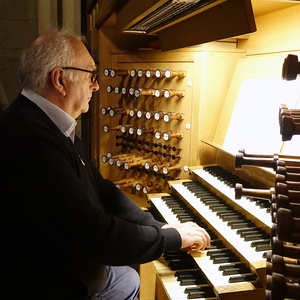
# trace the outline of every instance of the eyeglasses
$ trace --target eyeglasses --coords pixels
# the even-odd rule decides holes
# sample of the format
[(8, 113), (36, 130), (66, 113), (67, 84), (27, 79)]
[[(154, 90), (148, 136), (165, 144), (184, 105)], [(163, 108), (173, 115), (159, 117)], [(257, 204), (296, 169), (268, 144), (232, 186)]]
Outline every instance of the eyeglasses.
[(79, 68), (73, 67), (62, 67), (62, 69), (76, 70), (90, 73), (92, 74), (91, 81), (93, 84), (96, 83), (97, 79), (98, 79), (98, 75), (99, 75), (98, 71), (92, 70), (94, 71)]

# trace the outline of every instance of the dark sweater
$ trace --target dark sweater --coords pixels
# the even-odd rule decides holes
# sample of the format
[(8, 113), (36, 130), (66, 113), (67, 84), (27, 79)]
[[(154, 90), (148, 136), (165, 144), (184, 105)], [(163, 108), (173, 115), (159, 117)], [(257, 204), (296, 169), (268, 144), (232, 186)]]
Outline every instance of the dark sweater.
[(95, 282), (101, 287), (105, 278), (105, 265), (123, 265), (144, 263), (156, 259), (164, 252), (180, 249), (181, 241), (178, 232), (173, 229), (161, 229), (162, 223), (158, 222), (148, 213), (141, 210), (110, 181), (102, 177), (90, 160), (80, 139), (76, 136), (74, 145), (58, 128), (40, 108), (20, 94), (10, 107), (1, 115), (0, 124), (0, 249), (1, 253), (0, 274), (0, 295), (5, 295), (7, 299), (48, 299), (85, 299)]

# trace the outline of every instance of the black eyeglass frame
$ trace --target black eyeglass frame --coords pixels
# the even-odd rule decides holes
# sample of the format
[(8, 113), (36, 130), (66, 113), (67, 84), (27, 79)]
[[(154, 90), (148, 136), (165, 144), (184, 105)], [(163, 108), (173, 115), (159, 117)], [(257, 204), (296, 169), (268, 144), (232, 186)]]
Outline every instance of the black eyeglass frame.
[(93, 84), (96, 83), (97, 80), (99, 75), (99, 72), (95, 70), (91, 70), (83, 69), (75, 67), (62, 67), (62, 69), (69, 70), (75, 70), (80, 71), (87, 72), (92, 74), (91, 81)]

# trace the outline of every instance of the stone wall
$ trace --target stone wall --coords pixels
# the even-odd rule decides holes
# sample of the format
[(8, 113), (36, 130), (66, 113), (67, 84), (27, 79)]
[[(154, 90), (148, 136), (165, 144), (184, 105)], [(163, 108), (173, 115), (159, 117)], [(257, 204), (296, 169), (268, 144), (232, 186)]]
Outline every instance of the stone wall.
[(18, 63), (22, 50), (34, 40), (38, 33), (37, 0), (0, 0), (0, 113), (14, 99), (20, 90), (16, 74), (17, 74)]

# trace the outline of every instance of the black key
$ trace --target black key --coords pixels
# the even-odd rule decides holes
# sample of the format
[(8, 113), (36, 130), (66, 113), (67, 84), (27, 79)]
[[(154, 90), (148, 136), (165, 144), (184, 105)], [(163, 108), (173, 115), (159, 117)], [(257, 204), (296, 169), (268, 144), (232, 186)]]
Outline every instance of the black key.
[(184, 279), (180, 280), (180, 286), (197, 285), (203, 284), (207, 283), (207, 280), (204, 278), (191, 278), (189, 279)]
[(195, 269), (193, 270), (184, 270), (176, 271), (174, 275), (174, 276), (179, 278), (179, 277), (183, 276), (181, 277), (190, 277), (188, 278), (194, 277), (198, 275), (200, 273), (201, 276), (201, 271), (199, 269)]
[(242, 267), (240, 268), (247, 266), (243, 263), (239, 262), (240, 263), (226, 263), (222, 265), (221, 264), (218, 268), (219, 271), (222, 271), (228, 268), (237, 267)]
[(235, 276), (231, 276), (229, 279), (229, 283), (234, 283), (246, 281), (254, 281), (256, 280), (256, 276), (254, 274), (250, 273), (250, 274), (239, 275)]
[(270, 242), (270, 241), (268, 238), (267, 240), (265, 239), (261, 240), (251, 242), (251, 247), (257, 247), (263, 245), (269, 244)]
[(216, 297), (216, 296), (212, 288), (213, 287), (208, 286), (206, 287), (200, 287), (186, 288), (184, 292), (184, 293), (188, 294), (187, 297), (189, 299), (206, 298), (212, 297)]
[(231, 268), (225, 269), (222, 273), (222, 275), (226, 276), (227, 275), (244, 274), (251, 272), (249, 268), (245, 267), (243, 268)]
[(213, 261), (214, 264), (220, 264), (230, 262), (237, 262), (240, 260), (237, 257), (233, 256), (231, 257), (216, 257)]
[(267, 251), (272, 249), (272, 248), (271, 244), (266, 244), (264, 245), (260, 245), (256, 247), (255, 246), (255, 251), (259, 252), (262, 251)]

